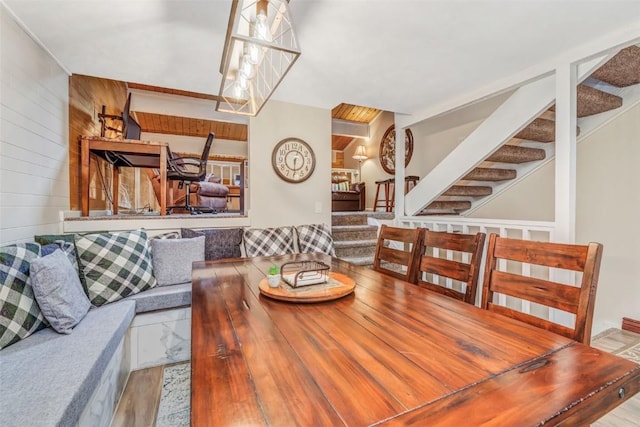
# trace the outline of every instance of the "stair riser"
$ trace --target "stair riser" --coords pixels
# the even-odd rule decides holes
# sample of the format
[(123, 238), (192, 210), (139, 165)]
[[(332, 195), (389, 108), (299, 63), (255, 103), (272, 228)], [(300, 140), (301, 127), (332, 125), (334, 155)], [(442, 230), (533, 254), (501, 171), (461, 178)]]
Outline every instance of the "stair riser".
[(332, 230), (332, 234), (334, 241), (364, 240), (369, 240), (377, 238), (377, 228), (370, 228), (372, 229), (358, 230)]
[(332, 225), (336, 226), (347, 225), (367, 225), (367, 215), (332, 215)]
[(347, 261), (352, 263), (355, 265), (357, 265), (368, 268), (372, 268), (373, 266), (373, 258), (369, 259), (371, 260), (362, 261), (364, 260), (357, 261), (353, 261), (347, 260)]
[(375, 246), (363, 246), (359, 247), (335, 248), (336, 256), (340, 258), (347, 257), (373, 257), (375, 254)]

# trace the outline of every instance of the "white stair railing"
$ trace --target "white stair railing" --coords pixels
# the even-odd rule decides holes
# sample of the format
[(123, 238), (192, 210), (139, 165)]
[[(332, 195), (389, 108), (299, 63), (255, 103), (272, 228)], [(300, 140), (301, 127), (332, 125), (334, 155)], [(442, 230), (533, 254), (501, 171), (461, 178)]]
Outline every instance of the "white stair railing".
[[(551, 74), (522, 85), (463, 141), (405, 196), (405, 212), (409, 215), (415, 215), (437, 198), (448, 188), (462, 178), (508, 141), (554, 103), (556, 94), (555, 89), (555, 75)], [(577, 70), (577, 83), (581, 82), (616, 52), (609, 52), (578, 64)]]

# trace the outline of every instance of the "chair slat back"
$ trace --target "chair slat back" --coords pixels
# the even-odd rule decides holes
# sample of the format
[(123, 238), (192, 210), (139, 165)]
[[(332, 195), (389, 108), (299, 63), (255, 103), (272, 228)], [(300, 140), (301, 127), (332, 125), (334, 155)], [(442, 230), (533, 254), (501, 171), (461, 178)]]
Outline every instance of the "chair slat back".
[(380, 229), (375, 252), (373, 270), (407, 281), (413, 282), (417, 273), (418, 253), (421, 247), (425, 232), (425, 228), (401, 228), (388, 226), (384, 223)]
[[(468, 234), (426, 231), (423, 246), (420, 252), (420, 260), (415, 283), (431, 290), (471, 304), (475, 304), (480, 266), (486, 233)], [(439, 278), (452, 279), (464, 283), (464, 291), (450, 288), (439, 282), (427, 281), (425, 273), (439, 276)], [(463, 254), (467, 254), (468, 262), (461, 260), (446, 259), (427, 254), (428, 251), (441, 250), (458, 252), (460, 259)]]
[[(484, 280), (482, 307), (501, 314), (554, 332), (589, 345), (595, 299), (603, 246), (599, 243), (591, 243), (584, 245), (529, 241), (500, 237), (493, 233), (489, 238), (488, 252)], [(546, 267), (581, 272), (582, 276), (580, 285), (576, 286), (499, 270), (499, 260), (513, 261)], [(514, 306), (506, 307), (495, 302), (495, 294), (502, 294), (551, 308), (561, 310), (575, 315), (575, 322), (572, 328), (517, 310)]]

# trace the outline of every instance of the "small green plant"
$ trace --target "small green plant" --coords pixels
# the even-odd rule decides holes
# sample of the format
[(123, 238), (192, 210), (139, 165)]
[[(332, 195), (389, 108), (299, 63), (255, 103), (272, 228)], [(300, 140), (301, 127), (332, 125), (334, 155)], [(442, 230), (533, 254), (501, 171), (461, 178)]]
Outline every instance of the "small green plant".
[(268, 273), (270, 275), (276, 275), (280, 273), (280, 270), (278, 266), (277, 265), (273, 265), (269, 268)]

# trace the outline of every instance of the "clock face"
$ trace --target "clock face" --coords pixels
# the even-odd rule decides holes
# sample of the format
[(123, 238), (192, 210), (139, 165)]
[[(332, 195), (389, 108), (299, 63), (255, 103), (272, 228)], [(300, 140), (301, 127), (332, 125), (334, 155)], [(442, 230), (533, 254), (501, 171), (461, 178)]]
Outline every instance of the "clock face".
[[(391, 125), (387, 130), (381, 140), (379, 152), (379, 157), (382, 168), (389, 174), (395, 174), (395, 145), (396, 138), (395, 125)], [(408, 166), (412, 156), (413, 148), (413, 136), (411, 130), (407, 128), (405, 131), (405, 167)]]
[(272, 155), (272, 164), (275, 171), (279, 177), (288, 182), (297, 183), (302, 182), (309, 178), (313, 172), (315, 167), (315, 156), (313, 151), (309, 145), (301, 139), (295, 138), (286, 138), (275, 145)]

